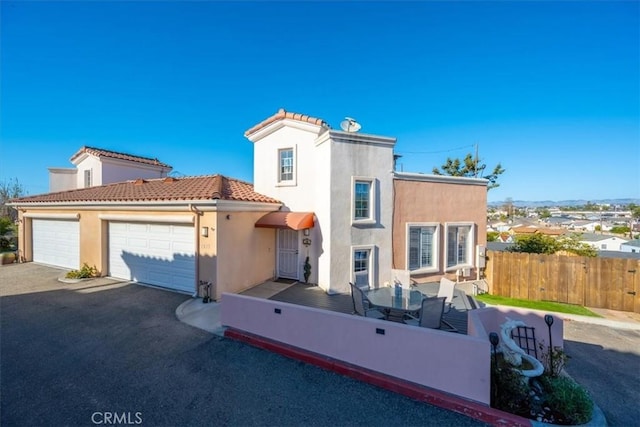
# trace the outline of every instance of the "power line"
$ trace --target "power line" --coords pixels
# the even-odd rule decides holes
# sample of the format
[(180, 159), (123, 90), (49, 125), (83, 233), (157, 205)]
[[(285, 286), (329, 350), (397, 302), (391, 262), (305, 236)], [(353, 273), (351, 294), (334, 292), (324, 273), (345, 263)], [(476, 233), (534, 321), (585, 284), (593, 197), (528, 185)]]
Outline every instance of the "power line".
[(459, 147), (445, 150), (433, 151), (399, 151), (399, 153), (408, 154), (437, 154), (451, 152), (466, 148), (471, 148), (476, 146), (474, 145), (467, 145)]

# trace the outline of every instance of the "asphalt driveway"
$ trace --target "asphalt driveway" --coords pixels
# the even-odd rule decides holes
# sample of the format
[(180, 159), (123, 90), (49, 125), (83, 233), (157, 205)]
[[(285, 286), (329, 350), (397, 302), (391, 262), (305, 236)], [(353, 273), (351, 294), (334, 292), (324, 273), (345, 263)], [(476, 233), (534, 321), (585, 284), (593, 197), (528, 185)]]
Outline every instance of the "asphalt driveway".
[(587, 388), (606, 417), (608, 425), (624, 427), (640, 425), (640, 408), (637, 404), (640, 400), (640, 330), (622, 329), (573, 321), (567, 321), (564, 328), (564, 349), (571, 358), (566, 365), (566, 370), (574, 379)]
[(175, 316), (175, 308), (187, 298), (179, 294), (137, 285), (102, 279), (70, 285), (56, 281), (63, 271), (30, 263), (0, 267), (0, 377), (1, 409), (0, 422), (1, 426), (125, 424), (153, 426), (226, 425), (321, 426), (374, 425), (441, 425), (474, 426), (483, 424), (469, 418), (406, 398), (348, 378), (234, 341), (213, 335), (179, 322)]

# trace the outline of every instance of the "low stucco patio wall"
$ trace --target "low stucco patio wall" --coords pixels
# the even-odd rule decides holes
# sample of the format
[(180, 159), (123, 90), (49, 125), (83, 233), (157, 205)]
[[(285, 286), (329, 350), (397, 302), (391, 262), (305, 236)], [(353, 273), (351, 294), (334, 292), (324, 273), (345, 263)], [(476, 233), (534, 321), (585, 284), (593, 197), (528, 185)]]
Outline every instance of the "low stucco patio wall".
[[(489, 332), (496, 332), (500, 337), (501, 325), (509, 319), (516, 320), (521, 320), (529, 327), (535, 327), (536, 342), (543, 345), (542, 352), (547, 351), (549, 343), (549, 329), (544, 320), (545, 314), (552, 314), (539, 311), (521, 308), (500, 306), (495, 307), (486, 307), (479, 309), (469, 311), (468, 316), (468, 335), (487, 340)], [(551, 329), (552, 346), (563, 348), (563, 335), (564, 321), (559, 315), (553, 315), (554, 320)], [(541, 359), (541, 351), (538, 347), (538, 359)]]
[[(488, 405), (490, 401), (490, 375), (491, 349), (488, 339), (435, 330), (409, 326), (392, 322), (361, 317), (297, 305), (234, 294), (224, 293), (222, 297), (222, 315), (221, 320), (223, 325), (378, 372), (473, 400)], [(377, 329), (383, 330), (384, 334), (377, 333)], [(280, 309), (279, 315), (274, 311)]]

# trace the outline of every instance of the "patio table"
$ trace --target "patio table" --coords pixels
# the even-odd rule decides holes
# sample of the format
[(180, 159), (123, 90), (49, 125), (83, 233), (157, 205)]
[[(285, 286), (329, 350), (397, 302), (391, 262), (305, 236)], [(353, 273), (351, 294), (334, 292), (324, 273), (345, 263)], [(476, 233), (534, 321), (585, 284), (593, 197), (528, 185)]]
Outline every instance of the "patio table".
[(395, 288), (389, 287), (380, 287), (382, 288), (372, 289), (364, 291), (365, 295), (372, 305), (383, 311), (390, 320), (396, 320), (401, 321), (403, 314), (409, 314), (414, 315), (420, 311), (423, 299), (426, 297), (417, 290), (401, 289), (402, 294), (397, 296)]

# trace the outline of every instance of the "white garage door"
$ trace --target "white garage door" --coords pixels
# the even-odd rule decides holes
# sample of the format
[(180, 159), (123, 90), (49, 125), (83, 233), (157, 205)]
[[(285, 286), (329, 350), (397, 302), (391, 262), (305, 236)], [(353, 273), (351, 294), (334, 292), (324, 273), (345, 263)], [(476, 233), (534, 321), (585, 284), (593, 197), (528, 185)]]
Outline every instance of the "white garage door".
[(72, 269), (79, 269), (79, 221), (47, 219), (32, 219), (32, 226), (33, 261), (50, 265)]
[(195, 244), (194, 229), (192, 225), (132, 223), (111, 221), (109, 225), (109, 275), (115, 277), (191, 293), (195, 291)]

